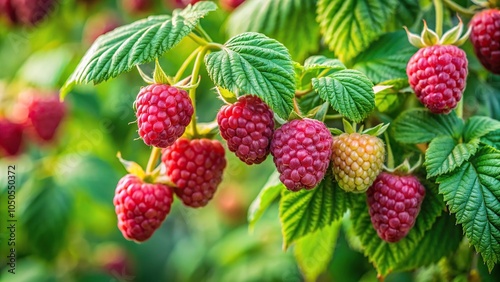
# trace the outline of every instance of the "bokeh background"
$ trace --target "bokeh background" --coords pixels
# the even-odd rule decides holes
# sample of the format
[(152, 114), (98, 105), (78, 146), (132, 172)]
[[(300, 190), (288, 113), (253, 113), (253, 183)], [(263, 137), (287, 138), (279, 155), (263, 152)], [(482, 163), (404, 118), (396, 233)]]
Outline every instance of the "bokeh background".
[[(116, 184), (126, 172), (116, 157), (118, 151), (127, 159), (145, 166), (151, 151), (138, 137), (132, 104), (141, 86), (146, 85), (135, 70), (103, 84), (77, 86), (65, 100), (67, 113), (53, 142), (39, 142), (26, 136), (21, 155), (14, 157), (1, 157), (0, 163), (0, 281), (303, 281), (302, 276), (293, 257), (293, 250), (283, 251), (277, 203), (271, 206), (253, 232), (249, 232), (246, 220), (247, 209), (274, 169), (271, 158), (259, 166), (246, 166), (229, 153), (223, 182), (211, 203), (202, 209), (189, 209), (176, 200), (170, 215), (149, 241), (139, 244), (125, 240), (119, 231), (112, 201)], [(100, 34), (120, 25), (129, 23), (151, 14), (171, 13), (176, 0), (158, 0), (145, 12), (132, 11), (127, 0), (60, 0), (53, 10), (41, 21), (34, 25), (12, 23), (4, 17), (0, 23), (0, 115), (13, 119), (20, 118), (16, 106), (25, 91), (57, 92), (95, 38)], [(347, 232), (341, 231), (332, 262), (319, 281), (375, 281), (376, 273)], [(17, 262), (15, 276), (6, 272), (7, 236), (6, 221), (7, 165), (16, 165), (16, 217), (17, 221), (16, 238)], [(198, 114), (201, 121), (212, 121), (222, 103), (217, 97), (208, 76), (203, 72), (197, 103)], [(187, 37), (159, 61), (167, 74), (172, 75), (197, 45)], [(221, 8), (202, 20), (202, 25), (215, 41), (223, 42), (229, 38), (226, 32), (227, 19), (231, 12)], [(435, 266), (415, 272), (390, 274), (386, 281), (428, 281), (439, 268)], [(457, 272), (467, 273), (470, 262), (470, 250), (464, 245), (463, 255), (452, 261)], [(144, 71), (152, 71), (153, 65), (144, 65)], [(241, 21), (252, 21), (249, 15)], [(480, 262), (481, 273), (486, 271)], [(488, 276), (495, 281), (495, 274)]]

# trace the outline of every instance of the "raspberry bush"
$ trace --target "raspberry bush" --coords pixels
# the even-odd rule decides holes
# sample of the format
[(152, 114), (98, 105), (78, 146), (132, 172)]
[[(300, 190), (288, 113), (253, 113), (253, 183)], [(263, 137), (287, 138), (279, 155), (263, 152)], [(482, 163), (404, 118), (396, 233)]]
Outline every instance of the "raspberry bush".
[[(186, 256), (175, 265), (190, 262), (190, 269), (167, 278), (201, 280), (202, 269), (237, 259), (241, 253), (257, 251), (260, 241), (242, 245), (239, 238), (247, 232), (232, 233), (227, 244), (202, 239), (224, 232), (204, 229), (212, 210), (219, 210), (233, 225), (241, 221), (241, 211), (247, 208), (248, 228), (254, 232), (265, 232), (269, 222), (279, 222), (284, 255), (292, 254), (305, 281), (316, 281), (322, 277), (343, 281), (338, 271), (330, 271), (339, 248), (349, 247), (364, 254), (373, 267), (373, 275), (355, 278), (368, 280), (416, 270), (415, 281), (489, 278), (500, 258), (500, 79), (497, 73), (500, 59), (498, 1), (393, 0), (297, 0), (195, 1), (167, 0), (157, 3), (153, 1), (117, 1), (126, 16), (107, 21), (106, 28), (83, 27), (83, 45), (90, 45), (74, 64), (67, 55), (63, 83), (53, 82), (60, 87), (60, 98), (71, 100), (75, 117), (85, 107), (102, 112), (107, 119), (117, 104), (126, 105), (106, 124), (113, 134), (87, 134), (91, 141), (113, 139), (118, 146), (105, 148), (104, 164), (112, 162), (108, 152), (117, 153), (122, 166), (118, 182), (88, 183), (88, 187), (115, 189), (113, 219), (125, 239), (145, 243), (135, 250), (177, 239), (183, 241), (171, 251)], [(0, 111), (1, 154), (12, 159), (24, 154), (25, 127), (33, 127), (41, 140), (51, 140), (68, 109), (57, 101), (35, 100), (25, 111), (26, 117), (8, 110)], [(49, 189), (38, 189), (29, 199), (34, 202), (26, 222), (37, 227), (37, 214), (55, 218), (67, 229), (70, 225), (68, 206), (58, 211), (66, 216), (54, 217), (51, 210), (36, 209), (39, 199), (56, 198), (60, 203), (85, 201), (86, 192), (72, 192), (53, 186), (51, 181), (69, 183), (80, 167), (66, 170), (63, 177), (45, 176), (56, 160), (47, 160), (39, 176)], [(22, 19), (12, 1), (0, 1), (0, 15), (10, 27), (23, 23), (29, 27), (52, 19), (46, 14), (59, 12), (54, 0), (39, 18)], [(95, 89), (106, 102), (97, 110), (95, 103), (80, 104), (85, 89)], [(33, 247), (58, 232), (55, 228), (33, 240)], [(54, 243), (52, 253), (37, 253), (52, 260), (63, 248)], [(265, 273), (274, 260), (269, 256), (258, 273)], [(213, 280), (235, 280), (234, 276), (214, 274)], [(265, 183), (259, 191), (251, 191), (249, 183)], [(274, 230), (262, 238), (273, 240), (278, 233)], [(88, 2), (85, 9), (98, 9), (99, 4)], [(182, 220), (191, 221), (192, 228), (182, 228)], [(112, 86), (120, 80), (127, 81), (127, 87)], [(104, 174), (98, 165), (88, 171)], [(96, 127), (95, 120), (89, 118), (87, 126)], [(158, 6), (176, 9), (167, 13)], [(14, 104), (17, 99), (8, 97), (5, 101)], [(62, 138), (60, 147), (71, 145)], [(272, 276), (266, 280), (288, 279)], [(261, 275), (247, 280), (263, 280)], [(206, 244), (203, 252), (195, 248)]]

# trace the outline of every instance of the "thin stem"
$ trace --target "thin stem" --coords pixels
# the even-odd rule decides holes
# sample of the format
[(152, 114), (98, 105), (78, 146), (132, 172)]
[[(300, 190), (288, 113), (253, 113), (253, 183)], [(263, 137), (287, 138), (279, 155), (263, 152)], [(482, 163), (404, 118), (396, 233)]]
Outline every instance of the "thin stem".
[(312, 92), (313, 91), (312, 86), (311, 88), (304, 90), (299, 90), (295, 91), (295, 97), (297, 97), (297, 98), (308, 94)]
[(443, 0), (444, 4), (448, 6), (451, 9), (461, 14), (472, 17), (475, 13), (474, 11), (468, 9), (463, 7), (456, 3), (450, 0)]
[(385, 131), (384, 135), (386, 143), (387, 150), (388, 156), (387, 161), (387, 165), (389, 169), (393, 169), (395, 166), (395, 162), (394, 157), (390, 143), (389, 135)]
[(197, 48), (196, 48), (183, 63), (177, 72), (174, 78), (174, 84), (178, 82), (181, 78), (187, 68), (196, 56), (201, 50), (203, 47), (201, 46)]
[(146, 174), (148, 174), (152, 172), (154, 170), (155, 166), (156, 165), (161, 154), (161, 149), (156, 147), (153, 147), (146, 169)]
[(459, 118), (463, 119), (463, 106), (464, 108), (463, 100), (463, 96), (458, 103), (456, 109), (455, 108), (456, 113)]
[(344, 117), (340, 114), (336, 114), (334, 115), (325, 115), (325, 119), (329, 119), (331, 120), (336, 119), (340, 119)]
[(212, 38), (209, 36), (207, 32), (203, 29), (201, 25), (198, 25), (196, 29), (197, 30), (198, 30), (205, 39), (210, 42), (213, 42)]
[[(206, 55), (210, 48), (206, 48), (209, 46), (205, 46), (207, 47), (202, 48), (200, 52), (198, 52), (193, 68), (191, 78), (191, 84), (195, 84), (198, 82), (200, 69), (205, 55)], [(196, 122), (197, 117), (196, 114), (196, 92), (197, 88), (192, 88), (189, 92), (189, 96), (193, 104), (193, 118), (191, 122), (192, 130), (193, 135), (197, 137), (198, 133)]]
[(294, 97), (293, 99), (293, 103), (294, 109), (297, 114), (302, 115), (297, 101)]
[(194, 41), (201, 46), (205, 46), (210, 43), (208, 42), (204, 39), (198, 36), (193, 33), (190, 33), (188, 36)]
[(435, 29), (437, 34), (440, 39), (443, 33), (443, 0), (433, 0), (435, 8), (436, 18), (436, 27)]

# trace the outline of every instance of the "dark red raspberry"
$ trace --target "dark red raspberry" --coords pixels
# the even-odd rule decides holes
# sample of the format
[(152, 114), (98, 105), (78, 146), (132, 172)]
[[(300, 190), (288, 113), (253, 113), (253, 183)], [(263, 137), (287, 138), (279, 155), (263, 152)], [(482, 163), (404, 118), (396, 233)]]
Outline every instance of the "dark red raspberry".
[(186, 91), (178, 89), (172, 86), (163, 84), (153, 84), (141, 89), (136, 99), (135, 104), (137, 110), (136, 115), (138, 120), (139, 134), (147, 145), (162, 148), (172, 145), (184, 132), (186, 127), (190, 122), (194, 111), (191, 100)]
[(371, 187), (367, 190), (367, 200), (369, 207), (369, 212), (373, 226), (379, 237), (388, 242), (397, 242), (406, 236), (413, 226), (420, 210), (421, 204), (425, 195), (425, 187), (419, 182), (418, 178), (412, 175), (400, 175), (383, 172), (381, 172)]
[(269, 153), (271, 140), (273, 134), (274, 126), (273, 113), (269, 107), (257, 96), (244, 96), (239, 98), (237, 102), (231, 105), (223, 106), (218, 113), (217, 118), (221, 135), (227, 142), (229, 150), (233, 152), (244, 162), (248, 164), (258, 164), (264, 161)]
[(6, 119), (0, 119), (0, 155), (12, 156), (19, 155), (22, 143), (23, 127), (22, 125), (12, 122)]
[(235, 9), (239, 6), (245, 2), (245, 0), (220, 0), (221, 7), (226, 10), (231, 11)]
[(293, 120), (285, 124), (275, 131), (271, 144), (271, 153), (280, 176), (280, 180), (289, 190), (296, 191), (303, 189), (312, 189), (317, 186), (324, 177), (330, 161), (330, 157), (332, 153), (332, 144), (333, 140), (330, 132), (323, 122), (316, 120), (306, 118)]
[(11, 4), (14, 11), (16, 15), (17, 21), (25, 25), (36, 25), (47, 17), (54, 9), (57, 3), (57, 0), (11, 0)]
[(118, 219), (118, 226), (125, 238), (131, 240), (142, 242), (150, 238), (157, 228), (158, 229), (170, 211), (173, 200), (173, 194), (171, 189), (167, 185), (146, 183), (136, 176), (129, 173), (119, 181), (115, 192), (114, 201), (115, 209)]
[(176, 184), (175, 192), (181, 199), (185, 205), (192, 207), (203, 207), (211, 200), (218, 186), (222, 180), (223, 171), (226, 166), (225, 152), (221, 143), (217, 140), (201, 139), (189, 140), (185, 138), (180, 138), (171, 146), (163, 150), (162, 157), (162, 161), (166, 168), (166, 174), (172, 182)]
[(472, 28), (470, 36), (471, 41), (474, 47), (474, 50), (478, 58), (484, 67), (495, 74), (500, 74), (500, 10), (496, 9), (488, 9), (474, 15), (470, 23), (471, 28)]
[(410, 85), (415, 92), (418, 98), (431, 112), (439, 114), (444, 113), (448, 113), (455, 108), (462, 95), (466, 82), (468, 62), (464, 51), (457, 47), (452, 45), (436, 45), (419, 49), (411, 58), (407, 66), (407, 73)]
[(66, 112), (66, 109), (64, 103), (60, 102), (58, 95), (45, 96), (34, 96), (28, 107), (29, 112), (28, 117), (38, 137), (44, 141), (49, 141), (53, 139), (58, 128)]
[(202, 1), (200, 0), (166, 0), (169, 2), (175, 7), (178, 8), (184, 8), (188, 6), (190, 4), (194, 5), (196, 3)]
[(16, 23), (17, 21), (17, 17), (14, 10), (12, 6), (12, 0), (0, 0), (0, 19), (3, 17), (5, 17), (9, 23)]

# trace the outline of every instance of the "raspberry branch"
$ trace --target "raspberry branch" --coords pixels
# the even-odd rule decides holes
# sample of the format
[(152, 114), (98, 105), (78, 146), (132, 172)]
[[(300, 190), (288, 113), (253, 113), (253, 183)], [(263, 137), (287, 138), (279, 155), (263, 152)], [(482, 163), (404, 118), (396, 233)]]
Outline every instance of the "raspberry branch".
[(153, 146), (152, 152), (151, 152), (146, 169), (146, 174), (148, 174), (152, 173), (156, 165), (157, 164), (161, 154), (161, 149)]
[(174, 84), (180, 81), (183, 75), (187, 68), (197, 55), (203, 48), (204, 47), (200, 46), (192, 52), (187, 59), (186, 59), (178, 70), (174, 78)]
[(443, 33), (443, 1), (441, 0), (433, 0), (435, 8), (436, 18), (436, 25), (435, 29), (437, 34), (440, 39)]

